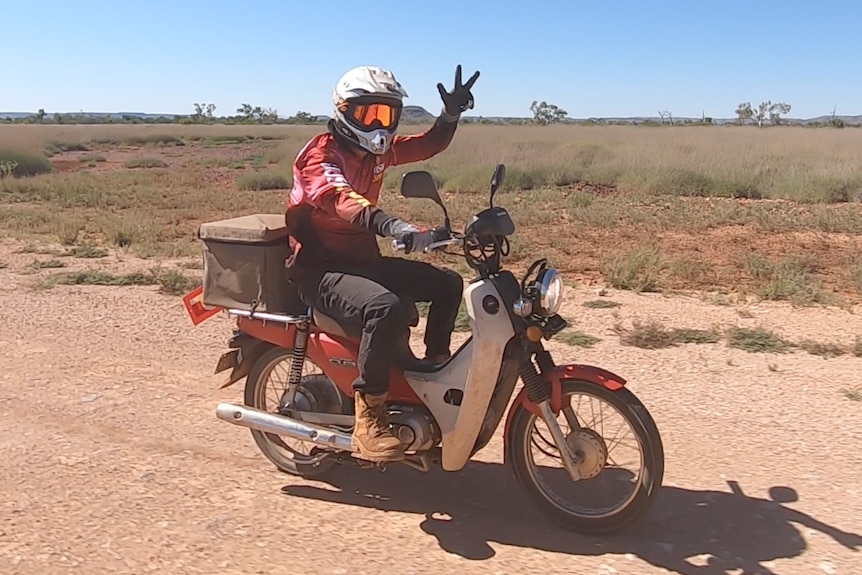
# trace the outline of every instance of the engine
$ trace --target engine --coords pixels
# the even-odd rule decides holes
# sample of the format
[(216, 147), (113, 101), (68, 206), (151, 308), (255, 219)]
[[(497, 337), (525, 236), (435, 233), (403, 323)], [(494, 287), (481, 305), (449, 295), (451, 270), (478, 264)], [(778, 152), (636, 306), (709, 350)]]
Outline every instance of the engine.
[(441, 436), (438, 426), (430, 413), (424, 408), (418, 406), (394, 404), (389, 406), (388, 419), (394, 435), (400, 439), (408, 451), (424, 451), (439, 443)]

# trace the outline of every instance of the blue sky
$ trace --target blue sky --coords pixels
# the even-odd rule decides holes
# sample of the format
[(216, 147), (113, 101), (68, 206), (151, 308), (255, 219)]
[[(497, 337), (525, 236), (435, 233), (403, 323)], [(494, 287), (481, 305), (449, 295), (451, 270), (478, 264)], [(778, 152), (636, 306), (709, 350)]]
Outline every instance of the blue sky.
[(193, 102), (215, 102), (218, 114), (232, 114), (242, 102), (276, 108), (283, 117), (299, 110), (328, 115), (332, 87), (343, 72), (356, 65), (375, 64), (392, 69), (410, 94), (408, 102), (437, 113), (441, 104), (435, 87), (438, 80), (451, 87), (456, 64), (463, 64), (465, 78), (477, 68), (482, 74), (475, 87), (476, 114), (528, 116), (533, 99), (559, 104), (573, 117), (651, 115), (666, 107), (676, 116), (731, 117), (738, 102), (785, 101), (793, 106), (790, 117), (810, 117), (830, 113), (835, 105), (839, 114), (862, 114), (862, 2), (830, 0), (621, 1), (360, 0), (208, 2), (201, 0), (153, 0), (142, 2), (3, 0), (0, 51), (6, 57), (0, 82), (0, 111), (71, 111), (191, 113)]

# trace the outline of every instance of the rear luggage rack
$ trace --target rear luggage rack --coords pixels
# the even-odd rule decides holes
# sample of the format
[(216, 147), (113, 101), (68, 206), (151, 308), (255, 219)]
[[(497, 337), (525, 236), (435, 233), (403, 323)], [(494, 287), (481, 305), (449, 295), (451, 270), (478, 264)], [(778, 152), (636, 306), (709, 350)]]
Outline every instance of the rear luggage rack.
[(291, 315), (263, 312), (256, 312), (239, 309), (231, 308), (226, 310), (229, 315), (238, 316), (256, 320), (261, 320), (264, 324), (268, 321), (285, 324), (286, 325), (298, 324), (310, 321), (311, 317), (311, 311), (305, 314), (299, 315)]

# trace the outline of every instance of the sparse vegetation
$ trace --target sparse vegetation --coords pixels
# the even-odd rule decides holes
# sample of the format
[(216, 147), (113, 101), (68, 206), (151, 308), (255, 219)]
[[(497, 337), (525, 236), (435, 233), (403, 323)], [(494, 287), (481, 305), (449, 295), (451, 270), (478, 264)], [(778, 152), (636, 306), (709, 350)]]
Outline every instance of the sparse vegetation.
[(274, 172), (259, 172), (244, 175), (237, 180), (237, 189), (245, 191), (255, 191), (285, 189), (289, 189), (291, 185), (290, 181), (282, 175)]
[(124, 167), (129, 169), (144, 168), (165, 168), (169, 166), (165, 161), (158, 158), (148, 157), (141, 157), (128, 160), (124, 163)]
[(33, 176), (52, 172), (52, 167), (50, 162), (44, 155), (23, 151), (4, 149), (0, 146), (0, 180), (6, 178)]
[(156, 275), (140, 272), (136, 272), (118, 275), (101, 270), (83, 270), (81, 271), (65, 272), (52, 276), (48, 279), (49, 283), (59, 285), (87, 285), (110, 286), (153, 285), (157, 283)]
[(689, 328), (669, 328), (653, 318), (645, 322), (634, 320), (631, 328), (626, 328), (619, 324), (615, 325), (614, 330), (620, 338), (621, 344), (646, 349), (660, 349), (685, 344), (707, 344), (718, 343), (721, 338), (720, 333), (714, 329), (709, 330)]
[(596, 299), (598, 300), (590, 300), (583, 303), (583, 306), (592, 309), (604, 309), (615, 308), (621, 306), (621, 304), (612, 300)]
[(66, 267), (65, 262), (55, 259), (48, 260), (38, 260), (34, 262), (33, 267), (37, 269), (48, 269), (61, 268)]
[(69, 249), (61, 255), (66, 256), (70, 256), (75, 258), (90, 259), (94, 259), (106, 257), (108, 255), (108, 251), (103, 248), (97, 247), (87, 244), (88, 245), (75, 246)]
[(601, 339), (578, 330), (567, 329), (556, 336), (556, 340), (569, 345), (589, 348), (601, 341)]
[(78, 161), (84, 163), (89, 163), (93, 162), (94, 163), (105, 162), (106, 160), (105, 156), (98, 154), (84, 154), (78, 157)]
[(757, 291), (757, 295), (766, 300), (786, 300), (796, 305), (809, 305), (815, 303), (832, 303), (835, 299), (823, 289), (822, 283), (815, 275), (817, 267), (812, 258), (797, 256), (786, 256), (775, 263), (757, 254), (752, 254), (748, 259), (746, 264), (751, 275), (762, 283)]
[(618, 324), (615, 327), (615, 332), (619, 335), (621, 345), (638, 347), (644, 349), (660, 349), (670, 347), (676, 344), (674, 337), (673, 331), (656, 320), (651, 319), (645, 322), (638, 320), (633, 320), (631, 328), (625, 328)]
[[(861, 130), (813, 130), (796, 127), (764, 130), (748, 127), (689, 127), (681, 129), (622, 126), (572, 126), (553, 122), (542, 127), (463, 125), (447, 152), (431, 161), (393, 168), (386, 173), (380, 207), (420, 224), (438, 225), (440, 213), (430, 202), (408, 201), (391, 192), (406, 170), (430, 168), (439, 181), (456, 226), (486, 204), (487, 179), (495, 163), (505, 156), (508, 176), (496, 203), (510, 210), (518, 228), (507, 263), (515, 272), (524, 268), (537, 247), (568, 276), (601, 273), (610, 286), (642, 293), (691, 289), (720, 291), (728, 302), (746, 290), (765, 299), (789, 301), (795, 305), (846, 303), (862, 300), (862, 244), (862, 215), (855, 200), (862, 199)], [(195, 228), (203, 221), (243, 212), (281, 212), (291, 183), (290, 164), (301, 146), (323, 126), (272, 124), (217, 125), (209, 121), (208, 104), (201, 103), (199, 124), (65, 126), (56, 124), (0, 126), (0, 148), (28, 154), (43, 148), (53, 155), (54, 173), (0, 178), (0, 228), (5, 234), (33, 239), (50, 235), (69, 247), (88, 244), (130, 248), (135, 255), (172, 257), (198, 254)], [(133, 158), (127, 166), (171, 167), (170, 171), (128, 168), (111, 157), (117, 146), (170, 147), (164, 156)], [(775, 246), (794, 245), (793, 258), (777, 258)], [(90, 172), (80, 171), (101, 157), (111, 163)], [(404, 134), (425, 129), (425, 125), (404, 125)], [(799, 233), (814, 234), (815, 241), (798, 241)], [(44, 170), (51, 170), (51, 163), (39, 153)], [(794, 202), (772, 202), (783, 197)]]
[(607, 278), (608, 282), (612, 287), (640, 292), (656, 291), (659, 286), (659, 275), (662, 264), (662, 258), (657, 248), (653, 247), (638, 247), (631, 251), (615, 255), (603, 264), (602, 271)]
[(155, 269), (146, 272), (134, 272), (126, 274), (115, 274), (101, 270), (85, 270), (69, 272), (63, 272), (50, 276), (46, 281), (46, 288), (55, 285), (86, 285), (109, 286), (145, 286), (158, 285), (161, 293), (172, 295), (181, 295), (200, 285), (200, 280), (196, 278), (191, 278), (176, 270), (162, 271)]
[(810, 339), (806, 339), (798, 343), (799, 347), (810, 354), (820, 356), (827, 358), (837, 357), (847, 353), (847, 349), (842, 345), (832, 342), (818, 342)]
[(733, 327), (726, 332), (727, 342), (727, 346), (753, 353), (786, 353), (792, 348), (792, 344), (766, 328), (760, 327), (755, 328)]
[(715, 329), (710, 329), (706, 330), (702, 329), (686, 328), (677, 328), (672, 330), (673, 342), (681, 344), (705, 344), (718, 343), (721, 339), (720, 333)]

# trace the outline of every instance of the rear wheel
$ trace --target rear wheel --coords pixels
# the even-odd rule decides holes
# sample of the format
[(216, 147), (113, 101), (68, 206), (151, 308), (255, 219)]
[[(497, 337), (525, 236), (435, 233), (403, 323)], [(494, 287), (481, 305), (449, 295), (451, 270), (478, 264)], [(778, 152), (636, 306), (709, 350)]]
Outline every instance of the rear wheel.
[[(563, 410), (558, 416), (558, 422), (568, 443), (583, 460), (579, 466), (583, 479), (573, 482), (566, 471), (555, 443), (545, 422), (520, 405), (514, 413), (505, 453), (518, 482), (545, 514), (562, 526), (575, 531), (591, 534), (604, 533), (620, 529), (642, 515), (653, 501), (662, 482), (664, 470), (664, 455), (662, 441), (654, 421), (644, 405), (626, 387), (613, 392), (590, 382), (566, 379), (562, 382)], [(619, 447), (634, 453), (633, 458), (618, 453)], [(630, 459), (634, 459), (630, 470), (622, 466)]]
[[(287, 437), (251, 429), (252, 436), (262, 453), (281, 471), (294, 475), (309, 478), (321, 475), (336, 463), (333, 453), (319, 450), (313, 445)], [(250, 371), (245, 385), (244, 400), (246, 405), (265, 411), (278, 414), (282, 400), (288, 389), (288, 376), (291, 360), (291, 349), (273, 348), (260, 357)], [(296, 410), (323, 413), (343, 414), (348, 412), (342, 395), (333, 382), (310, 359), (306, 358), (300, 382), (293, 404)]]

